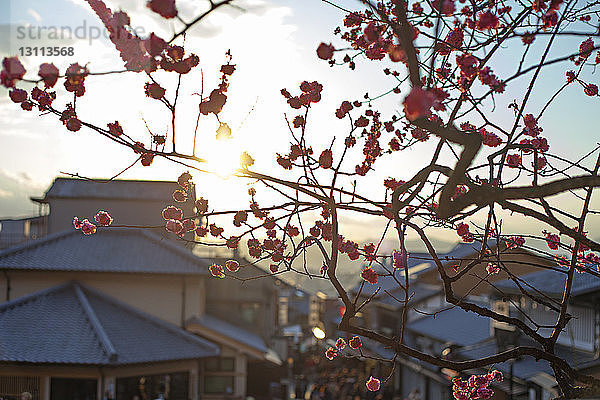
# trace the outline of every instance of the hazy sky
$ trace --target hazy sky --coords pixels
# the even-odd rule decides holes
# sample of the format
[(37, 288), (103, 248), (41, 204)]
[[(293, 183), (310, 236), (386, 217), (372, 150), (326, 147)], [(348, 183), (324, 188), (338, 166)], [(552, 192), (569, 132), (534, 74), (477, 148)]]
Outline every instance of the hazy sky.
[[(316, 58), (315, 49), (321, 41), (332, 42), (332, 30), (342, 22), (343, 12), (318, 0), (246, 0), (239, 3), (246, 11), (228, 8), (211, 16), (207, 21), (190, 32), (185, 47), (199, 55), (207, 92), (214, 88), (225, 51), (231, 49), (237, 69), (231, 80), (228, 103), (220, 117), (232, 127), (235, 138), (225, 153), (213, 137), (217, 121), (209, 117), (201, 119), (198, 155), (208, 158), (224, 159), (227, 152), (235, 159), (239, 151), (246, 150), (257, 160), (256, 170), (270, 171), (275, 165), (273, 153), (286, 152), (289, 138), (283, 115), (289, 111), (278, 90), (285, 87), (294, 93), (302, 80), (318, 80), (324, 84), (323, 100), (314, 110), (308, 128), (313, 147), (321, 149), (329, 145), (333, 135), (346, 136), (346, 123), (331, 116), (342, 100), (361, 98), (367, 90), (372, 96), (389, 88), (393, 81), (382, 73), (380, 64), (357, 62), (357, 72), (351, 72), (345, 67), (330, 68), (327, 63)], [(111, 177), (135, 159), (131, 150), (122, 148), (85, 129), (75, 133), (67, 131), (56, 118), (24, 112), (10, 101), (3, 87), (0, 92), (0, 218), (26, 215), (36, 210), (27, 197), (40, 195), (61, 171), (92, 177)], [(53, 61), (62, 71), (72, 62), (88, 63), (91, 71), (122, 69), (122, 63), (112, 44), (105, 38), (93, 38), (101, 24), (83, 0), (10, 0), (2, 2), (0, 18), (0, 56), (17, 55), (21, 46), (74, 46), (75, 57), (22, 57), (23, 63), (34, 72), (41, 62)], [(100, 125), (119, 120), (126, 131), (148, 143), (144, 119), (154, 133), (167, 131), (169, 124), (169, 116), (157, 101), (145, 98), (143, 90), (145, 79), (141, 74), (128, 73), (113, 77), (87, 77), (86, 94), (77, 104), (80, 118)], [(585, 98), (579, 87), (570, 87), (544, 117), (542, 125), (553, 149), (572, 156), (583, 154), (598, 142), (597, 121), (598, 99)], [(427, 142), (388, 160), (378, 162), (375, 173), (366, 188), (377, 187), (379, 191), (384, 177), (407, 179), (421, 165), (419, 161), (430, 151), (432, 144)], [(117, 0), (106, 2), (113, 10), (121, 8), (129, 12), (134, 27), (143, 35), (153, 31), (167, 38), (174, 28), (146, 9), (144, 0)], [(197, 176), (198, 193), (224, 206), (246, 202), (244, 183), (233, 179), (226, 180)], [(178, 132), (193, 132), (198, 101), (192, 94), (201, 91), (201, 75), (198, 69), (184, 77), (181, 93), (184, 100), (179, 107)], [(537, 113), (545, 98), (564, 83), (565, 65), (555, 65), (539, 82), (528, 112)], [(121, 176), (130, 179), (174, 179), (183, 171), (157, 159), (151, 167), (136, 166)], [(513, 88), (494, 105), (494, 120), (505, 125), (511, 114), (506, 105), (521, 94), (523, 85), (529, 81), (524, 80)], [(520, 43), (516, 43), (514, 53), (510, 47), (494, 65), (494, 70), (500, 77), (514, 70)], [(346, 219), (347, 229), (366, 237), (372, 236), (380, 226), (366, 226), (363, 219)], [(387, 114), (400, 110), (404, 92), (398, 96), (385, 98), (376, 105)], [(176, 2), (183, 18), (188, 19), (199, 12), (201, 1), (181, 1)], [(69, 27), (79, 37), (58, 39), (48, 38), (48, 32), (59, 27)], [(540, 224), (531, 224), (523, 218), (511, 218), (507, 225), (539, 232)], [(570, 46), (577, 50), (580, 39), (558, 46), (558, 52)], [(354, 8), (358, 2), (346, 0), (338, 3)], [(65, 102), (59, 81), (59, 104)], [(588, 228), (598, 227), (598, 220), (592, 220)], [(177, 144), (190, 145), (183, 136)], [(590, 80), (598, 83), (597, 75), (590, 75)], [(539, 47), (531, 50), (533, 60)], [(172, 94), (172, 88), (167, 86), (167, 95)], [(594, 229), (590, 236), (599, 238)]]

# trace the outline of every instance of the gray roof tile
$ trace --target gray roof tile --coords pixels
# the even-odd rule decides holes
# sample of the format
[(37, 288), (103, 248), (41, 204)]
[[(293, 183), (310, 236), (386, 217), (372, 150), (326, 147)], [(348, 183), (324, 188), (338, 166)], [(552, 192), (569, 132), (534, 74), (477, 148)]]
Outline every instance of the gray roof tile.
[(0, 306), (0, 362), (109, 365), (155, 362), (199, 358), (217, 355), (219, 351), (217, 346), (176, 326), (145, 313), (95, 290), (73, 281), (5, 303)]
[(79, 231), (74, 230), (48, 236), (46, 238), (10, 248), (0, 252), (0, 269), (21, 270), (120, 272), (171, 274), (206, 274), (209, 263), (205, 260), (192, 254), (190, 250), (145, 230), (130, 228), (102, 228), (95, 235), (85, 236)]
[(472, 312), (468, 312), (458, 307), (455, 307), (450, 309), (439, 312), (435, 317), (430, 316), (426, 316), (412, 322), (407, 325), (407, 329), (413, 332), (424, 335), (442, 342), (451, 342), (459, 345), (464, 346), (479, 342), (488, 338), (490, 334), (490, 324), (489, 319), (476, 314)]
[[(534, 293), (532, 287), (544, 293), (549, 296), (561, 296), (564, 290), (567, 275), (553, 270), (544, 270), (521, 276), (520, 278), (526, 282), (529, 286), (521, 284), (525, 290)], [(587, 273), (579, 273), (575, 272), (574, 277), (571, 294), (574, 296), (579, 296), (596, 290), (600, 290), (600, 278)], [(511, 280), (502, 280), (493, 284), (504, 292), (517, 293), (521, 293), (516, 284)]]

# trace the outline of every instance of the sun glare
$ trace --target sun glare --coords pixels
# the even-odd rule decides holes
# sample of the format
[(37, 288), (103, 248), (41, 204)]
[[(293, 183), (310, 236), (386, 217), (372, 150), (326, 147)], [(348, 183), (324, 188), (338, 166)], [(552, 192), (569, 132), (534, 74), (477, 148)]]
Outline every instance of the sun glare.
[(240, 167), (240, 156), (242, 152), (239, 147), (239, 144), (233, 139), (224, 139), (222, 140), (213, 140), (204, 148), (199, 153), (200, 156), (206, 160), (206, 170), (217, 175), (221, 178), (226, 179), (232, 176)]

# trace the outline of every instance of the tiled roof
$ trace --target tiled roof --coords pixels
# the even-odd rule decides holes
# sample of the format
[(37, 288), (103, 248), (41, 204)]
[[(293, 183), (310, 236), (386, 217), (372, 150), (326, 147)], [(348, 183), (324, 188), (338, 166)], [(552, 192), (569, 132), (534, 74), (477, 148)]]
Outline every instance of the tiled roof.
[(153, 200), (167, 200), (171, 198), (173, 191), (179, 188), (177, 182), (161, 181), (119, 180), (115, 179), (107, 182), (62, 177), (58, 177), (54, 181), (46, 193), (44, 198), (86, 198), (109, 199)]
[(458, 307), (456, 307), (439, 312), (435, 317), (431, 316), (426, 316), (411, 322), (407, 325), (407, 329), (415, 333), (423, 335), (437, 340), (441, 342), (451, 342), (459, 345), (464, 346), (479, 342), (488, 338), (490, 334), (490, 324), (489, 319), (476, 314), (472, 312), (468, 312)]
[[(481, 251), (481, 243), (459, 243), (447, 253), (439, 253), (438, 257), (443, 264), (466, 258)], [(408, 262), (408, 271), (411, 278), (415, 278), (420, 274), (436, 267), (429, 253), (409, 253)], [(379, 274), (383, 274), (386, 276), (379, 276), (377, 284), (373, 285), (365, 283), (362, 290), (362, 294), (369, 296), (380, 288), (379, 292), (392, 291), (399, 287), (395, 279), (389, 275), (382, 267), (373, 267)], [(395, 271), (396, 278), (402, 283), (404, 279), (404, 275), (403, 271)], [(360, 287), (361, 282), (351, 290), (356, 293)], [(489, 241), (489, 246), (495, 247), (495, 241)], [(391, 266), (387, 270), (394, 270)]]
[(187, 324), (197, 324), (243, 344), (253, 348), (261, 352), (267, 353), (268, 349), (262, 338), (239, 327), (235, 326), (208, 314), (205, 314), (200, 317), (194, 317), (189, 320)]
[[(534, 292), (532, 287), (544, 293), (549, 296), (561, 296), (563, 293), (567, 275), (553, 270), (544, 270), (521, 276), (520, 278), (525, 281), (528, 285), (521, 283), (521, 285), (527, 292)], [(586, 273), (575, 273), (571, 292), (572, 296), (579, 296), (596, 290), (600, 290), (600, 278)], [(516, 284), (511, 280), (504, 280), (493, 283), (504, 292), (521, 293)]]
[(84, 235), (79, 231), (74, 230), (48, 236), (42, 239), (10, 248), (0, 252), (0, 269), (17, 270), (87, 271), (104, 272), (125, 272), (171, 274), (206, 274), (208, 265), (205, 260), (194, 255), (187, 249), (148, 231), (134, 228), (104, 228), (89, 236)]
[(67, 364), (113, 365), (167, 361), (185, 359), (193, 359), (217, 355), (219, 351), (217, 346), (176, 326), (154, 317), (77, 282), (71, 281), (0, 305), (0, 362)]

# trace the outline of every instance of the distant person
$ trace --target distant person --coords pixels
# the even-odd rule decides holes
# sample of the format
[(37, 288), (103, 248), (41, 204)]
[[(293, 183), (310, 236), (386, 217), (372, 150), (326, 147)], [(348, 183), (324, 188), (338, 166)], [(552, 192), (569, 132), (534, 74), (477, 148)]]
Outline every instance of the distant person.
[(26, 392), (22, 392), (21, 395), (20, 400), (32, 400), (32, 394), (30, 392), (24, 391)]

